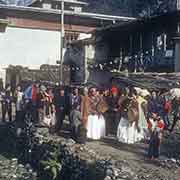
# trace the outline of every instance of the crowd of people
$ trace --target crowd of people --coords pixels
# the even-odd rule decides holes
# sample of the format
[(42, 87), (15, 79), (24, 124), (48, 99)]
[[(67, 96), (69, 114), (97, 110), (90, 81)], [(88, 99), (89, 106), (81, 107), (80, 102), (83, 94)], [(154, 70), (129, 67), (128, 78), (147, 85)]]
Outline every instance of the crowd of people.
[[(13, 93), (10, 86), (7, 86), (6, 89), (1, 90), (0, 95), (2, 119), (3, 123), (7, 121), (7, 114), (9, 122), (13, 120), (12, 115), (12, 104), (14, 104), (16, 109), (15, 117), (15, 121), (19, 122), (23, 121), (24, 115), (28, 110), (32, 115), (33, 123), (48, 126), (49, 128), (53, 128), (53, 133), (59, 133), (63, 128), (64, 120), (68, 119), (72, 136), (78, 138), (79, 136), (83, 136), (93, 140), (99, 140), (104, 137), (111, 136), (116, 137), (119, 142), (131, 144), (145, 140), (149, 140), (149, 145), (148, 156), (151, 158), (158, 158), (164, 130), (172, 132), (175, 127), (177, 122), (180, 118), (180, 97), (173, 95), (168, 91), (153, 91), (149, 92), (148, 90), (135, 87), (125, 87), (119, 88), (115, 85), (110, 88), (84, 87), (83, 88), (73, 87), (70, 92), (64, 87), (57, 86), (53, 87), (47, 86), (40, 84), (32, 83), (30, 86), (24, 89), (19, 84)], [(172, 116), (172, 123), (169, 122)]]

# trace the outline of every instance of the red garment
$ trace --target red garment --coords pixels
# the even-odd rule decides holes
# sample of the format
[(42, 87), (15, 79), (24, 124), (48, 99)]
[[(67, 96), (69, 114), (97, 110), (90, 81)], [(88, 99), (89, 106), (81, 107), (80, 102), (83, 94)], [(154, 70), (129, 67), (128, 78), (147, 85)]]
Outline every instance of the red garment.
[(37, 87), (34, 85), (33, 84), (32, 91), (32, 102), (37, 102)]
[(118, 93), (118, 88), (114, 86), (111, 88), (111, 92), (114, 93)]
[(162, 131), (165, 127), (165, 124), (163, 120), (159, 120), (157, 123), (157, 127), (161, 129)]
[(147, 121), (148, 125), (148, 129), (152, 129), (152, 124), (150, 120)]
[(156, 120), (154, 121), (151, 117), (148, 121), (148, 129), (152, 130), (157, 127), (158, 129), (159, 127), (162, 131), (165, 127), (165, 124), (163, 120)]
[(172, 109), (172, 105), (171, 101), (167, 101), (165, 104), (165, 107), (164, 108), (166, 113), (170, 113)]

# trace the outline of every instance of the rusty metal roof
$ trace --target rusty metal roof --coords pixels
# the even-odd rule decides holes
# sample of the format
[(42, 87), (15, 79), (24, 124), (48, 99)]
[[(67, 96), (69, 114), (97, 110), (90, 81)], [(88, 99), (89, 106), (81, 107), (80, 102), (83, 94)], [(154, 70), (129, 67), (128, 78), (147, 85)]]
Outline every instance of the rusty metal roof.
[(148, 89), (150, 90), (155, 89), (165, 89), (167, 90), (173, 88), (180, 88), (180, 73), (129, 73), (128, 75), (123, 73), (111, 73), (113, 74), (112, 77), (118, 81), (121, 82), (125, 83), (131, 86), (135, 86)]
[[(65, 10), (65, 15), (72, 15), (77, 16), (90, 18), (97, 19), (105, 20), (110, 21), (125, 21), (125, 22), (134, 20), (137, 18), (121, 16), (116, 16), (101, 14), (94, 13), (82, 12), (77, 12), (73, 11)], [(6, 5), (0, 4), (0, 9), (14, 10), (32, 12), (44, 13), (55, 14), (60, 15), (61, 14), (61, 10), (57, 9), (48, 9), (36, 7), (28, 7), (20, 6), (10, 5)]]

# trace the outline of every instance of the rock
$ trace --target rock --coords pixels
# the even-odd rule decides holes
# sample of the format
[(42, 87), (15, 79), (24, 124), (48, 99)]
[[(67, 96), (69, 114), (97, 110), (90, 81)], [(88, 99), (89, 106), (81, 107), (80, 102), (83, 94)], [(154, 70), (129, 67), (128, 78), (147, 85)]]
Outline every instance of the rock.
[(68, 146), (72, 146), (77, 143), (72, 139), (67, 139), (66, 144)]
[(11, 159), (12, 162), (18, 162), (18, 159), (16, 158)]
[(17, 177), (14, 173), (12, 176), (13, 178), (17, 178)]
[(31, 169), (31, 165), (30, 164), (26, 164), (25, 167), (27, 170)]
[[(22, 179), (26, 180), (24, 179), (30, 180), (35, 180), (37, 179), (37, 175), (32, 176), (33, 173), (32, 171), (28, 172), (24, 167), (23, 165), (19, 164), (18, 165), (17, 159), (12, 159), (10, 160), (6, 159), (2, 160), (4, 161), (0, 161), (2, 162), (0, 170), (0, 179), (7, 180), (11, 179), (12, 180)], [(32, 177), (34, 178), (32, 179), (31, 177)]]
[(106, 180), (111, 180), (113, 179), (109, 176), (107, 176), (103, 179)]
[(174, 163), (178, 162), (175, 160), (177, 159), (172, 158), (169, 160)]
[(180, 160), (177, 160), (177, 165), (180, 166)]
[(129, 168), (131, 167), (122, 166), (121, 169), (122, 172), (130, 175), (130, 176), (134, 176), (134, 172)]
[(24, 165), (20, 164), (19, 165), (18, 164), (19, 168), (24, 168)]
[(108, 169), (106, 172), (106, 176), (111, 176), (111, 178), (114, 174), (112, 169)]
[(119, 175), (120, 171), (119, 169), (115, 168), (113, 169), (114, 173), (114, 176), (117, 177)]

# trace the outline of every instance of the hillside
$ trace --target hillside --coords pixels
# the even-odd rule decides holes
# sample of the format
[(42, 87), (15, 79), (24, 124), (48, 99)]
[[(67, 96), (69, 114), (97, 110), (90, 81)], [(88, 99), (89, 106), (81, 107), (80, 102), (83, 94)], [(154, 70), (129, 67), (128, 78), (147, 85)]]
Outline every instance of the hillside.
[[(114, 15), (133, 16), (148, 16), (156, 14), (160, 14), (165, 12), (174, 10), (176, 8), (176, 4), (177, 0), (150, 0), (152, 1), (146, 0), (80, 0), (88, 3), (88, 6), (84, 8), (84, 11), (106, 14)], [(30, 4), (32, 0), (0, 0), (1, 3), (9, 4), (13, 4), (17, 5), (26, 6)]]
[(131, 9), (129, 1), (123, 0), (83, 0), (90, 4), (88, 6), (87, 8), (84, 8), (88, 11), (99, 13), (107, 14), (118, 15), (131, 15), (132, 13), (132, 9)]
[(136, 16), (148, 16), (156, 14), (160, 14), (165, 12), (175, 10), (176, 8), (176, 0), (150, 0), (152, 1), (146, 0), (83, 0), (89, 3), (89, 5), (87, 8), (88, 11), (101, 13), (108, 14), (117, 15)]

